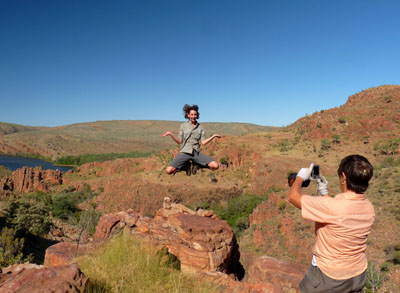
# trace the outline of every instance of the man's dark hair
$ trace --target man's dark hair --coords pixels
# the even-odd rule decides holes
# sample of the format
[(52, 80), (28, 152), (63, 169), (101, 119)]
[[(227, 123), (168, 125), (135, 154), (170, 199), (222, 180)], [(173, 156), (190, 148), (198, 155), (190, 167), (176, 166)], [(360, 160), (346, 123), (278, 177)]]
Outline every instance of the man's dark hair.
[(364, 157), (360, 155), (351, 155), (342, 159), (342, 160), (337, 171), (339, 178), (344, 173), (346, 177), (346, 188), (359, 194), (363, 194), (368, 188), (369, 182), (373, 175), (373, 167), (369, 161)]
[(197, 118), (198, 120), (200, 118), (200, 114), (198, 110), (199, 109), (198, 105), (193, 105), (191, 106), (187, 104), (185, 104), (183, 108), (184, 116), (184, 118), (188, 119), (189, 118), (188, 116), (191, 110), (193, 110), (197, 112)]

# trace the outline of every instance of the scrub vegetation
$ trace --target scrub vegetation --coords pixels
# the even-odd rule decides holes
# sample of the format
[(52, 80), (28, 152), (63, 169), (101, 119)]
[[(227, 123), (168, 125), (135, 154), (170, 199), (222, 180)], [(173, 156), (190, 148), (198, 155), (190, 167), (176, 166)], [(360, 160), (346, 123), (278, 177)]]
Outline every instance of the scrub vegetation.
[(89, 200), (96, 196), (95, 192), (90, 191), (90, 186), (80, 192), (66, 190), (58, 193), (51, 193), (35, 192), (24, 196), (1, 201), (0, 204), (0, 266), (6, 266), (27, 261), (32, 261), (36, 263), (42, 263), (44, 258), (44, 251), (49, 245), (54, 244), (48, 237), (49, 232), (54, 223), (58, 219), (66, 223), (76, 226), (90, 234), (94, 233), (100, 214), (91, 207), (86, 210), (79, 209), (79, 204)]
[(196, 276), (189, 277), (181, 273), (177, 268), (179, 268), (179, 261), (175, 259), (171, 260), (171, 256), (166, 253), (160, 252), (150, 245), (136, 241), (131, 238), (121, 235), (114, 238), (108, 243), (87, 255), (78, 259), (78, 263), (86, 276), (90, 278), (88, 292), (147, 292), (151, 293), (156, 292), (205, 292), (203, 293), (223, 292), (215, 285), (206, 283)]
[(117, 153), (95, 154), (88, 154), (76, 156), (64, 156), (56, 159), (56, 164), (61, 165), (72, 165), (79, 166), (86, 163), (97, 162), (102, 162), (112, 160), (119, 158), (132, 158), (147, 157), (151, 156), (154, 152), (144, 152), (146, 153), (138, 152), (130, 152), (128, 153)]

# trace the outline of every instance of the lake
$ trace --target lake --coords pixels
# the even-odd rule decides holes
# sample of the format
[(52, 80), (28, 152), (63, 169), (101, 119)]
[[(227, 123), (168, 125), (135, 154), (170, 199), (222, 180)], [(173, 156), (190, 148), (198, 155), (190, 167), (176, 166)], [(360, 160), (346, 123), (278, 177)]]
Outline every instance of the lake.
[(55, 165), (44, 160), (32, 158), (14, 156), (4, 155), (0, 155), (0, 165), (4, 166), (8, 169), (12, 171), (16, 171), (15, 170), (25, 166), (30, 167), (34, 167), (41, 166), (43, 170), (44, 169), (48, 169), (55, 170), (57, 169), (65, 172), (71, 169), (72, 169), (72, 167), (60, 166)]

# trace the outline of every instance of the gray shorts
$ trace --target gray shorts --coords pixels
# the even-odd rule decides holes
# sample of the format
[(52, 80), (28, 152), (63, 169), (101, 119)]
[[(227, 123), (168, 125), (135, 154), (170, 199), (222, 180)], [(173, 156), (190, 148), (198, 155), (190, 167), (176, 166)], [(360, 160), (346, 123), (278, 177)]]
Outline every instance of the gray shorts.
[(180, 151), (177, 155), (169, 164), (169, 166), (171, 166), (177, 169), (177, 171), (180, 171), (189, 160), (191, 160), (195, 163), (201, 166), (206, 167), (210, 162), (215, 161), (212, 157), (206, 155), (201, 152), (198, 152), (194, 151), (193, 154), (181, 153)]
[(359, 275), (348, 279), (340, 280), (336, 280), (329, 277), (324, 274), (318, 267), (311, 265), (309, 269), (306, 273), (301, 282), (299, 288), (301, 292), (311, 292), (315, 293), (320, 292), (332, 292), (342, 293), (351, 292), (361, 292), (366, 282), (366, 271)]

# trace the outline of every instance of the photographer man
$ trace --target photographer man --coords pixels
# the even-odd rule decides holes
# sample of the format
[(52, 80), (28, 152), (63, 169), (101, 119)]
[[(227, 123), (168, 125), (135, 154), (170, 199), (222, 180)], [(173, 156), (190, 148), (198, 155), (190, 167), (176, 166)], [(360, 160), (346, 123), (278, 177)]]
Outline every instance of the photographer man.
[[(299, 289), (303, 292), (361, 292), (366, 282), (366, 270), (368, 265), (365, 252), (368, 235), (375, 220), (375, 214), (373, 206), (369, 200), (365, 198), (364, 192), (367, 190), (369, 181), (373, 175), (373, 167), (365, 157), (358, 155), (351, 155), (342, 159), (337, 172), (339, 176), (341, 193), (332, 198), (328, 194), (327, 187), (328, 183), (324, 177), (311, 178), (313, 164), (308, 168), (301, 168), (288, 194), (288, 201), (302, 210), (302, 217), (316, 222), (316, 240), (313, 250), (312, 263), (300, 284)], [(311, 179), (317, 180), (319, 193), (324, 196), (313, 197), (301, 193), (302, 182)]]

